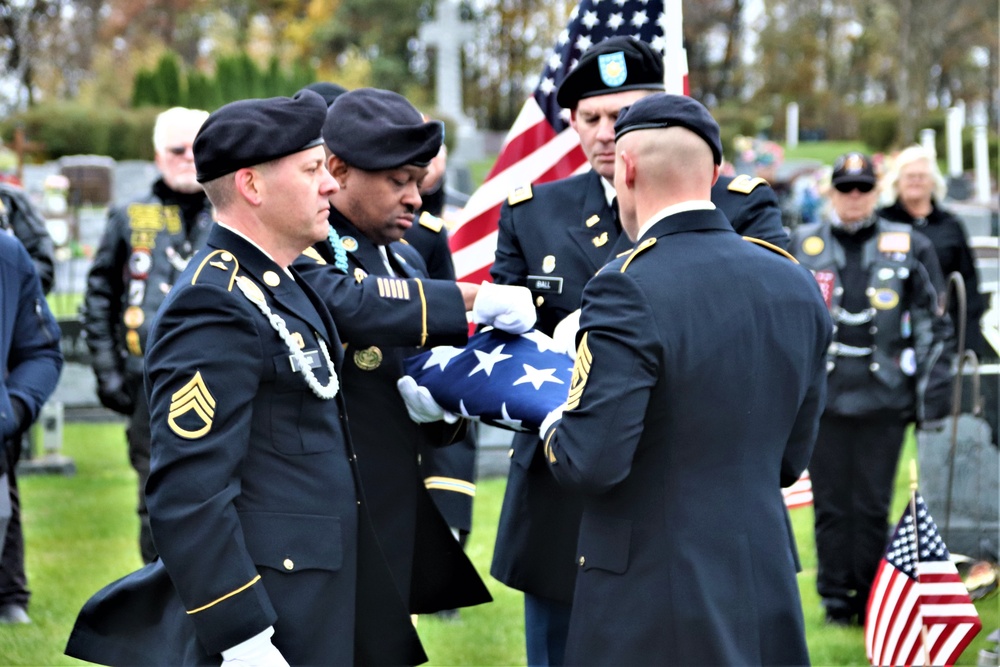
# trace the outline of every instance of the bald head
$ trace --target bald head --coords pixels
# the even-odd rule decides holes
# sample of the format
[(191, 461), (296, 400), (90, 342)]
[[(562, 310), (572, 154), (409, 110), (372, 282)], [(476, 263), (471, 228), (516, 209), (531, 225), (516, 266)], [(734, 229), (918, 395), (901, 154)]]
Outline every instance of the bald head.
[(711, 188), (718, 176), (713, 150), (700, 135), (684, 127), (674, 127), (642, 129), (623, 134), (616, 143), (615, 182), (623, 228), (634, 241), (639, 229), (653, 214), (670, 205), (693, 200), (710, 200)]

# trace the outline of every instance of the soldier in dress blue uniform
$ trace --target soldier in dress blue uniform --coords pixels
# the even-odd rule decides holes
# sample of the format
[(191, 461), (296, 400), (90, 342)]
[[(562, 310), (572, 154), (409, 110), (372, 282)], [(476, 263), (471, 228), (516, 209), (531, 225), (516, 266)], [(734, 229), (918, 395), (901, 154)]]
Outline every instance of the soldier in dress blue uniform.
[[(435, 504), (464, 548), (472, 526), (473, 502), (476, 490), (477, 423), (468, 423), (464, 437), (447, 447), (421, 446), (419, 453), (420, 465), (425, 484)], [(428, 173), (420, 188), (422, 204), (414, 225), (404, 233), (404, 241), (416, 249), (424, 261), (430, 278), (456, 281), (456, 274), (448, 239), (449, 235), (444, 218), (447, 201), (453, 194), (445, 186), (447, 148), (443, 143), (439, 152), (428, 165)], [(441, 616), (454, 617), (458, 611), (440, 611)]]
[(401, 238), (414, 223), (421, 202), (418, 192), (428, 161), (436, 155), (442, 142), (442, 125), (428, 121), (403, 97), (390, 91), (364, 88), (341, 94), (330, 107), (323, 133), (328, 150), (327, 166), (341, 187), (333, 196), (327, 236), (296, 263), (332, 311), (345, 345), (344, 394), (351, 417), (351, 431), (374, 524), (399, 589), (413, 613), (429, 613), (487, 602), (492, 598), (428, 494), (417, 462), (420, 445), (444, 446), (463, 436), (465, 423), (454, 418), (446, 419), (439, 407), (433, 415), (418, 415), (396, 385), (403, 375), (403, 360), (423, 346), (439, 344), (465, 345), (468, 332), (466, 310), (471, 309), (478, 322), (497, 325), (493, 318), (480, 317), (485, 304), (501, 306), (493, 313), (513, 315), (516, 321), (535, 317), (527, 289), (429, 280), (421, 256)]
[(925, 425), (947, 416), (950, 408), (951, 324), (938, 314), (938, 294), (942, 282), (937, 257), (930, 240), (907, 224), (886, 221), (876, 214), (877, 193), (875, 170), (869, 157), (859, 152), (840, 155), (833, 168), (829, 208), (820, 222), (797, 226), (793, 235), (791, 252), (813, 273), (822, 291), (834, 323), (834, 340), (828, 352), (829, 393), (809, 471), (814, 495), (816, 545), (818, 561), (817, 584), (828, 622), (839, 625), (864, 624), (869, 591), (886, 544), (889, 511), (898, 458), (909, 422)]
[[(557, 324), (579, 309), (584, 284), (610, 259), (631, 247), (631, 241), (621, 233), (614, 206), (614, 123), (622, 108), (665, 87), (662, 57), (652, 46), (629, 37), (613, 37), (591, 47), (561, 84), (557, 94), (558, 103), (571, 111), (571, 124), (579, 134), (582, 147), (593, 169), (586, 173), (534, 187), (529, 185), (513, 190), (501, 208), (497, 251), (491, 274), (497, 284), (526, 285), (532, 292), (538, 312), (538, 329), (552, 336)], [(581, 512), (580, 501), (552, 480), (539, 453), (538, 437), (516, 434), (491, 572), (500, 581), (525, 593), (527, 653), (529, 665), (560, 665), (575, 575), (572, 559)], [(718, 181), (710, 196), (740, 234), (760, 238), (785, 249), (788, 238), (781, 225), (781, 214), (772, 191), (763, 181), (743, 178)]]
[(625, 233), (637, 241), (636, 249), (608, 263), (584, 288), (578, 350), (568, 402), (542, 422), (543, 454), (556, 480), (582, 494), (584, 509), (575, 558), (577, 573), (565, 663), (577, 665), (644, 664), (808, 664), (808, 657), (790, 533), (780, 486), (793, 483), (808, 463), (825, 394), (825, 352), (830, 339), (830, 320), (813, 279), (783, 249), (739, 236), (708, 196), (722, 160), (718, 126), (704, 107), (690, 98), (660, 93), (638, 100), (617, 119), (615, 180)]
[(324, 165), (321, 131), (327, 108), (320, 95), (305, 90), (294, 97), (239, 101), (223, 106), (208, 118), (193, 144), (199, 177), (218, 214), (205, 248), (194, 257), (163, 304), (150, 331), (146, 363), (152, 426), (152, 466), (147, 495), (154, 540), (160, 559), (97, 593), (82, 610), (66, 651), (71, 655), (106, 664), (214, 664), (233, 665), (335, 664), (416, 664), (426, 659), (371, 529), (349, 436), (341, 382), (343, 363), (341, 342), (331, 316), (319, 297), (290, 265), (302, 251), (326, 235), (329, 198), (339, 187)]

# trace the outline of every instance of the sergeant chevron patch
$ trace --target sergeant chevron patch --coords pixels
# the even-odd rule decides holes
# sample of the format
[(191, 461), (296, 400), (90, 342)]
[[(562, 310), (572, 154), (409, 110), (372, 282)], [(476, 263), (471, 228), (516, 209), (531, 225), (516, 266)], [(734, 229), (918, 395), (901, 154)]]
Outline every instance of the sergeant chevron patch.
[(584, 332), (577, 350), (577, 355), (573, 369), (570, 389), (565, 409), (568, 411), (574, 409), (578, 406), (589, 375), (592, 364), (593, 357), (588, 344), (588, 332)]
[(208, 433), (212, 426), (216, 401), (210, 392), (198, 370), (193, 377), (179, 390), (172, 395), (168, 418), (168, 424), (172, 431), (180, 437), (187, 439), (197, 439)]

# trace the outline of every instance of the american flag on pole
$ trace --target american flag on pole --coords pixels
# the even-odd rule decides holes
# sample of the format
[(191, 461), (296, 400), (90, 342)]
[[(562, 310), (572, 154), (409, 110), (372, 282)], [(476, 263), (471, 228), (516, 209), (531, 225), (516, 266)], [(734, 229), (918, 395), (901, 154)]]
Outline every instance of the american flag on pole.
[(865, 627), (865, 640), (867, 655), (872, 665), (952, 665), (983, 625), (929, 512), (920, 494), (915, 492), (899, 523), (878, 569), (868, 602)]
[(501, 204), (513, 187), (529, 183), (541, 183), (566, 177), (589, 167), (576, 133), (568, 124), (568, 113), (556, 103), (556, 91), (566, 75), (589, 46), (615, 35), (630, 35), (649, 43), (666, 55), (668, 77), (683, 77), (680, 83), (666, 85), (669, 92), (684, 92), (687, 71), (686, 60), (680, 38), (681, 0), (583, 0), (573, 9), (568, 26), (560, 35), (548, 58), (537, 87), (525, 103), (508, 133), (496, 162), (482, 185), (474, 192), (456, 221), (450, 239), (456, 273), (460, 280), (478, 283), (490, 280), (489, 269), (494, 259), (497, 242), (497, 228)]

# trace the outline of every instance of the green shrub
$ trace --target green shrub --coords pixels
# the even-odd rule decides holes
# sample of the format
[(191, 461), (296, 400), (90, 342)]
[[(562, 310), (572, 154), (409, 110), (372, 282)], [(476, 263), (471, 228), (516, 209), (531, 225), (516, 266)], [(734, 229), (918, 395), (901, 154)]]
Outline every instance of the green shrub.
[(861, 111), (859, 129), (859, 138), (876, 152), (884, 152), (894, 146), (900, 120), (899, 109), (891, 105), (880, 106), (867, 108)]
[(148, 106), (129, 110), (98, 110), (71, 103), (56, 103), (38, 106), (8, 118), (0, 127), (0, 131), (5, 140), (10, 140), (15, 127), (22, 126), (29, 140), (42, 146), (35, 158), (53, 160), (68, 155), (91, 154), (109, 156), (117, 160), (128, 159), (152, 159), (153, 153), (151, 139), (155, 117), (162, 109)]

